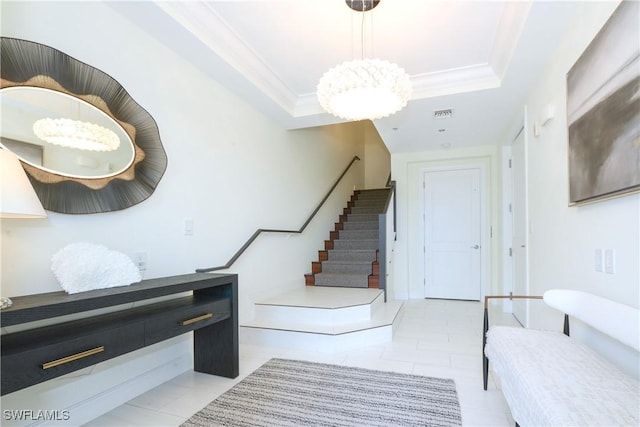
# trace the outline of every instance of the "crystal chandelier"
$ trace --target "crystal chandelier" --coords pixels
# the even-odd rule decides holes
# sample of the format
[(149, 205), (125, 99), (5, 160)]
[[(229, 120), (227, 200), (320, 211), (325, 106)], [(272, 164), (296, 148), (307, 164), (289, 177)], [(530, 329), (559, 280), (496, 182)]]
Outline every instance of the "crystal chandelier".
[[(388, 116), (397, 112), (406, 106), (412, 91), (410, 78), (402, 68), (386, 60), (365, 58), (344, 62), (330, 69), (322, 76), (317, 87), (317, 95), (320, 105), (329, 113), (347, 120), (377, 119)], [(370, 10), (378, 5), (379, 0), (363, 0), (359, 1), (345, 0), (347, 4), (351, 9), (362, 12)]]
[(119, 147), (120, 141), (117, 135), (111, 130), (99, 125), (87, 122), (63, 118), (57, 119), (45, 118), (36, 121), (33, 126), (33, 130), (37, 137), (49, 143), (69, 148), (93, 151), (114, 151)]

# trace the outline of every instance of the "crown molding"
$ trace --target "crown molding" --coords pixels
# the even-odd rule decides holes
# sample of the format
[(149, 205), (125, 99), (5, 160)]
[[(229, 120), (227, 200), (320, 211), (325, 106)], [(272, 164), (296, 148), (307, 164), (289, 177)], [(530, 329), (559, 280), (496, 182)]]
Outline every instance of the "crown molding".
[(413, 92), (412, 100), (420, 99), (480, 90), (499, 87), (501, 84), (501, 80), (497, 75), (491, 64), (479, 64), (469, 66), (412, 76)]
[[(236, 70), (254, 86), (283, 110), (292, 118), (301, 118), (325, 113), (317, 101), (315, 93), (298, 94), (293, 92), (249, 44), (244, 41), (220, 15), (205, 2), (176, 2), (154, 1), (158, 7), (192, 34), (218, 56)], [(455, 94), (499, 87), (507, 69), (525, 24), (532, 1), (505, 2), (501, 19), (486, 63), (467, 66), (411, 76), (413, 88), (412, 100)]]
[(522, 34), (532, 5), (532, 1), (521, 1), (517, 2), (507, 2), (504, 6), (503, 12), (489, 57), (489, 62), (495, 71), (497, 76), (502, 79), (506, 73), (514, 52)]
[(287, 112), (293, 116), (298, 97), (276, 74), (248, 44), (244, 42), (223, 18), (205, 2), (174, 2), (156, 1), (155, 4), (168, 15), (185, 28), (223, 60), (236, 70), (261, 91)]
[[(411, 100), (421, 99), (500, 87), (501, 81), (494, 69), (488, 63), (470, 66), (411, 76), (411, 81), (413, 89)], [(296, 105), (294, 117), (301, 117), (325, 112), (317, 101), (315, 92), (299, 96)]]

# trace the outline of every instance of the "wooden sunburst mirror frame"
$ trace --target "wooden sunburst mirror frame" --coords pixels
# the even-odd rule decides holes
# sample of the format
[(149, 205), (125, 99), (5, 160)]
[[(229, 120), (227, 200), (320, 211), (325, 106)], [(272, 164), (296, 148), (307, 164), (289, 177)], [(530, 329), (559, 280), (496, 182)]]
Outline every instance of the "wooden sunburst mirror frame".
[(89, 178), (72, 177), (38, 168), (25, 162), (21, 162), (45, 210), (68, 214), (87, 214), (122, 210), (146, 200), (156, 188), (166, 169), (167, 157), (161, 142), (156, 122), (149, 113), (136, 103), (120, 84), (106, 73), (48, 46), (25, 40), (3, 37), (0, 41), (0, 89), (20, 86), (37, 87), (52, 90), (76, 97), (92, 105), (116, 121), (125, 131), (134, 146), (134, 161), (124, 170), (109, 177)]

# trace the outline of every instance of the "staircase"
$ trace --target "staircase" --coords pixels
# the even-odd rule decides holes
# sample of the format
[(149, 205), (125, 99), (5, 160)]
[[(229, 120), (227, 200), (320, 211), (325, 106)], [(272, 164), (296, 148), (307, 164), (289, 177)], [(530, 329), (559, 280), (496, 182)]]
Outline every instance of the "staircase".
[(389, 189), (355, 191), (330, 235), (330, 239), (324, 242), (325, 249), (319, 252), (319, 260), (312, 263), (312, 273), (304, 275), (306, 286), (254, 303), (254, 319), (240, 322), (240, 343), (247, 344), (300, 349), (334, 353), (348, 349), (390, 342), (392, 338), (394, 322), (398, 317), (403, 303), (399, 301), (385, 301), (384, 289), (379, 289), (378, 251), (379, 247), (378, 216), (383, 210), (389, 195)]
[(319, 251), (318, 261), (312, 263), (312, 272), (305, 275), (305, 285), (310, 286), (341, 287), (354, 288), (379, 288), (379, 214), (383, 212), (389, 195), (389, 188), (380, 189), (355, 191), (335, 226), (335, 230), (330, 232), (330, 239), (324, 241), (324, 250)]

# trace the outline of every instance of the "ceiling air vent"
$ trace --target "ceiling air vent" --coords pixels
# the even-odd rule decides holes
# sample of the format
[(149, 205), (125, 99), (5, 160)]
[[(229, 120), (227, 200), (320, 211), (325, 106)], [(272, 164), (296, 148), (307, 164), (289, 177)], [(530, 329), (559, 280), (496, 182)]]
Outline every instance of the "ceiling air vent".
[(442, 110), (435, 110), (433, 114), (433, 118), (436, 119), (444, 119), (451, 118), (453, 114), (453, 110), (451, 109), (446, 109)]

